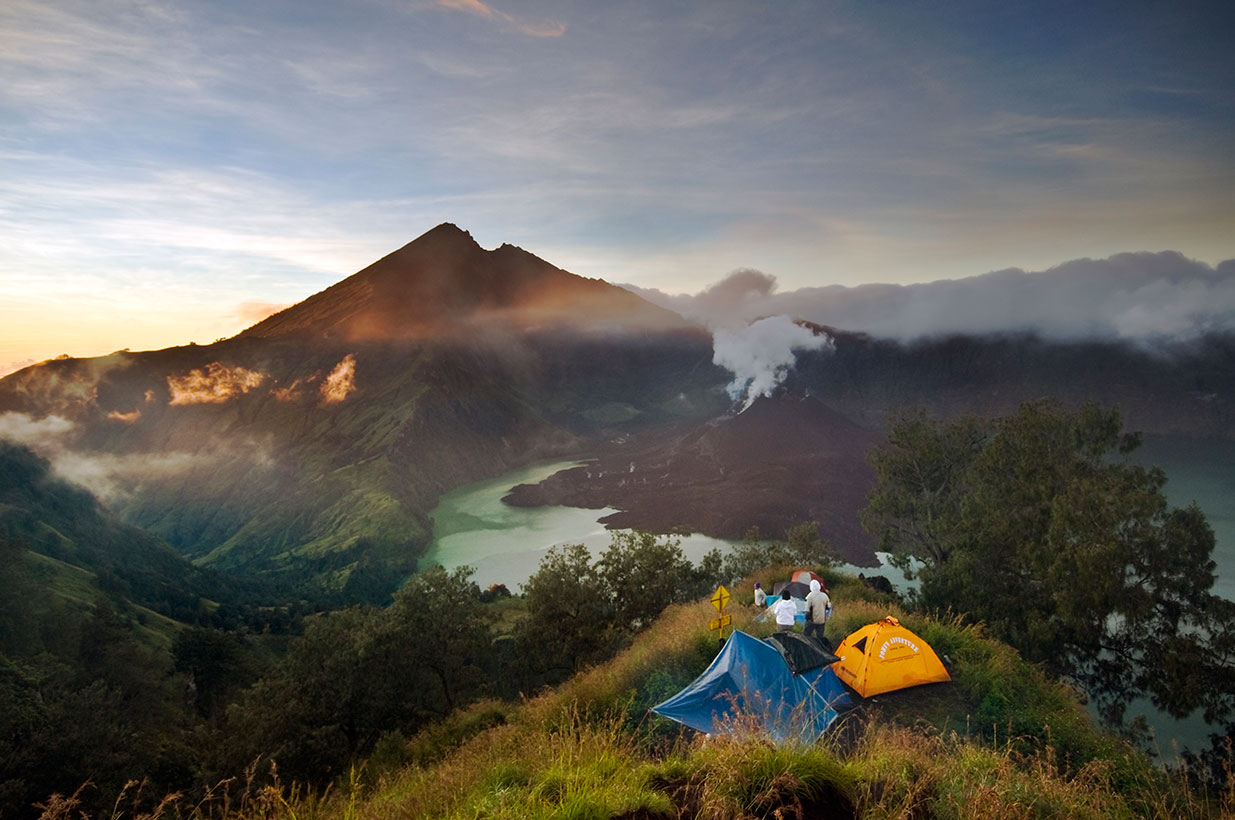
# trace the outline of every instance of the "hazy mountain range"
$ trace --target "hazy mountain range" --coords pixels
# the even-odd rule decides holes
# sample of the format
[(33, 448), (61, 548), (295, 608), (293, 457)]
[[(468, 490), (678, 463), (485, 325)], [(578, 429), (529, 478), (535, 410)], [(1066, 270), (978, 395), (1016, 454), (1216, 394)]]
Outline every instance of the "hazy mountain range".
[(412, 569), (433, 534), (429, 512), (444, 491), (539, 460), (594, 456), (607, 481), (575, 471), (518, 494), (519, 502), (617, 507), (612, 524), (738, 537), (752, 524), (776, 537), (776, 522), (820, 521), (823, 533), (853, 560), (870, 560), (869, 543), (855, 525), (870, 475), (863, 456), (893, 411), (911, 405), (939, 415), (1006, 412), (1028, 397), (1121, 404), (1131, 427), (1161, 434), (1219, 438), (1234, 437), (1235, 340), (1225, 333), (1201, 334), (1168, 348), (1095, 340), (1049, 341), (1032, 334), (940, 337), (895, 341), (769, 314), (761, 321), (707, 327), (615, 285), (575, 276), (513, 245), (485, 251), (459, 228), (445, 223), (347, 279), (216, 344), (44, 362), (0, 379), (0, 435), (28, 444), (50, 459), (58, 473), (90, 488), (126, 521), (150, 531), (207, 568), (262, 577), (316, 595), (379, 600)]

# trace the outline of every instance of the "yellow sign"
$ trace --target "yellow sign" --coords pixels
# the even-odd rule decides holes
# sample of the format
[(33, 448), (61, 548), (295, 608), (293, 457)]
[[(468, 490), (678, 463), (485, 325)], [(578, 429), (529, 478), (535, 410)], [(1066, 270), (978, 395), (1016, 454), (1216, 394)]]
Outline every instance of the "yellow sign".
[(711, 602), (718, 612), (722, 612), (731, 598), (731, 594), (723, 585), (719, 585), (715, 592), (711, 597)]
[(731, 624), (732, 620), (732, 615), (724, 615), (720, 617), (711, 619), (709, 625), (710, 630), (718, 630)]

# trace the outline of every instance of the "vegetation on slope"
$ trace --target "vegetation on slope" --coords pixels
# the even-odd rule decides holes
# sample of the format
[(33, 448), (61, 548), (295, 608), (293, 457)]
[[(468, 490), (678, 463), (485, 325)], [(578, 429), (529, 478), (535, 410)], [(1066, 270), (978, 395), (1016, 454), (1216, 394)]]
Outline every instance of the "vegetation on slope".
[(916, 562), (922, 606), (958, 610), (1055, 674), (1072, 680), (1091, 697), (1110, 726), (1122, 726), (1127, 705), (1137, 698), (1150, 698), (1156, 707), (1178, 718), (1199, 710), (1211, 725), (1235, 722), (1235, 603), (1214, 594), (1213, 533), (1199, 507), (1169, 508), (1163, 489), (1167, 479), (1162, 470), (1131, 463), (1126, 456), (1139, 445), (1139, 436), (1123, 432), (1120, 412), (1087, 405), (1072, 413), (1052, 401), (1027, 402), (1014, 414), (994, 421), (968, 417), (943, 424), (912, 413), (891, 426), (888, 443), (872, 455), (880, 479), (866, 512), (867, 523), (904, 567)]
[[(622, 536), (595, 562), (581, 547), (553, 550), (517, 601), (481, 593), (464, 573), (421, 573), (387, 609), (360, 608), (322, 615), (290, 646), (286, 661), (247, 690), (217, 690), (200, 743), (219, 753), (198, 775), (236, 773), (256, 754), (248, 778), (194, 796), (195, 805), (134, 803), (136, 813), (171, 811), (240, 817), (483, 816), (676, 817), (680, 816), (1029, 817), (1061, 816), (1224, 817), (1235, 802), (1230, 771), (1165, 774), (1134, 746), (1092, 728), (1075, 690), (1055, 677), (1062, 667), (987, 637), (1007, 627), (998, 617), (929, 616), (931, 584), (963, 568), (966, 589), (998, 593), (972, 599), (1013, 620), (1024, 601), (1002, 573), (1022, 571), (1030, 582), (1052, 559), (1032, 552), (1078, 521), (1065, 501), (1148, 516), (1110, 516), (1134, 558), (1154, 555), (1186, 534), (1203, 553), (1204, 519), (1175, 518), (1158, 503), (1155, 474), (1107, 468), (1101, 456), (1117, 419), (1099, 413), (1074, 417), (1033, 406), (986, 438), (964, 438), (992, 472), (979, 492), (962, 494), (988, 503), (980, 517), (940, 505), (951, 557), (990, 548), (1001, 525), (1036, 521), (1033, 488), (1053, 482), (1046, 535), (1031, 535), (1002, 561), (969, 561), (924, 572), (922, 597), (905, 606), (829, 569), (808, 524), (772, 547), (752, 541), (729, 556), (710, 555), (698, 568), (683, 559), (676, 545), (643, 535)], [(774, 747), (754, 735), (706, 741), (648, 711), (702, 671), (716, 650), (705, 624), (714, 612), (697, 598), (718, 578), (745, 577), (737, 591), (746, 596), (754, 579), (770, 584), (801, 564), (825, 570), (839, 606), (829, 631), (835, 638), (891, 612), (935, 647), (951, 667), (953, 683), (907, 690), (865, 701), (821, 741), (806, 747)], [(1151, 581), (1179, 581), (1162, 600), (1181, 605), (1175, 624), (1207, 614), (1203, 570), (1189, 575), (1150, 560)], [(1089, 609), (1030, 609), (1067, 639), (1066, 617), (1089, 618), (1105, 599), (1080, 599)], [(333, 798), (279, 785), (288, 779), (318, 789), (351, 770), (350, 784)], [(202, 639), (177, 658), (228, 657), (228, 647)], [(78, 811), (82, 795), (48, 802), (47, 815)], [(1219, 658), (1225, 633), (1189, 635)], [(768, 630), (743, 609), (736, 624), (757, 634)], [(1021, 444), (1043, 440), (1060, 445), (1024, 455)], [(652, 628), (640, 633), (665, 603), (674, 603)], [(926, 450), (952, 465), (947, 447)], [(1006, 476), (1028, 476), (1024, 488)], [(1102, 679), (1072, 677), (1091, 687)], [(564, 679), (558, 689), (528, 696)]]
[[(1233, 816), (1235, 793), (1193, 791), (1180, 774), (1166, 774), (1129, 744), (1093, 729), (1073, 690), (1055, 682), (976, 626), (913, 615), (850, 578), (828, 574), (839, 603), (835, 635), (891, 612), (949, 658), (954, 682), (911, 689), (863, 703), (816, 744), (776, 746), (756, 736), (706, 737), (649, 713), (650, 707), (698, 674), (709, 663), (717, 645), (706, 623), (714, 612), (706, 601), (674, 605), (612, 660), (581, 672), (555, 689), (521, 702), (483, 701), (459, 711), (405, 743), (387, 744), (326, 793), (307, 793), (270, 781), (251, 780), (248, 792), (231, 800), (176, 807), (204, 817), (369, 820), (396, 818), (679, 818), (827, 817), (858, 818), (1219, 818)], [(740, 607), (734, 625), (758, 635), (771, 628)], [(72, 805), (57, 801), (46, 817), (64, 816)], [(784, 567), (755, 576), (770, 581), (788, 573)], [(749, 601), (750, 579), (736, 590)]]
[[(0, 816), (20, 816), (35, 801), (92, 780), (112, 794), (136, 773), (167, 789), (191, 781), (197, 755), (193, 740), (197, 688), (183, 666), (194, 654), (184, 636), (199, 632), (229, 636), (228, 641), (244, 645), (253, 663), (234, 663), (228, 682), (213, 685), (218, 694), (253, 681), (261, 652), (251, 633), (287, 630), (291, 619), (286, 607), (255, 606), (253, 590), (221, 582), (213, 573), (195, 567), (159, 539), (115, 519), (90, 494), (51, 475), (47, 463), (21, 446), (0, 442)], [(201, 695), (209, 699), (210, 674), (201, 665)], [(224, 669), (218, 653), (210, 667)]]
[[(707, 738), (650, 714), (647, 708), (700, 673), (716, 649), (706, 623), (713, 612), (706, 602), (674, 606), (613, 661), (583, 672), (556, 690), (504, 711), (501, 725), (476, 733), (468, 730), (480, 714), (492, 723), (494, 704), (485, 704), (453, 718), (454, 734), (442, 728), (409, 744), (410, 764), (384, 773), (374, 791), (349, 807), (353, 817), (936, 817), (1221, 817), (1220, 795), (1199, 795), (1122, 741), (1094, 730), (1073, 691), (1056, 683), (977, 627), (915, 616), (884, 600), (861, 600), (861, 584), (832, 575), (843, 613), (833, 625), (837, 635), (892, 612), (950, 659), (955, 682), (908, 690), (864, 704), (815, 745), (776, 747), (757, 737)], [(743, 610), (736, 617), (739, 627), (761, 635), (770, 629)], [(338, 805), (323, 807), (321, 817), (333, 817)], [(785, 577), (786, 568), (763, 577)]]

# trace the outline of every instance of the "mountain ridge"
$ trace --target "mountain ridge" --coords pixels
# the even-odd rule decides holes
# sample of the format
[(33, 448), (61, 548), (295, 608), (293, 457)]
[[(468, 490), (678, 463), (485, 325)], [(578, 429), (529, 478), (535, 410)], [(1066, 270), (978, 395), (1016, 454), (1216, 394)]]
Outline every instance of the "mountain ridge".
[[(0, 411), (25, 414), (25, 427), (39, 430), (48, 450), (111, 482), (110, 504), (128, 522), (146, 528), (205, 566), (269, 578), (308, 597), (380, 602), (413, 570), (432, 537), (431, 511), (442, 493), (541, 460), (639, 453), (642, 460), (670, 442), (702, 447), (708, 423), (732, 409), (724, 388), (733, 375), (715, 363), (711, 332), (604, 280), (579, 278), (512, 244), (485, 251), (466, 231), (445, 222), (342, 281), (219, 343), (44, 362), (0, 379)], [(1235, 435), (1235, 339), (1215, 338), (1168, 361), (1128, 346), (1051, 343), (1021, 336), (945, 338), (907, 345), (832, 328), (833, 348), (799, 353), (783, 384), (792, 392), (820, 397), (838, 416), (877, 437), (891, 413), (912, 406), (944, 419), (963, 413), (1006, 414), (1026, 399), (1055, 395), (1069, 405), (1087, 401), (1125, 405), (1128, 426), (1145, 432), (1230, 438)], [(579, 503), (624, 510), (617, 520), (662, 531), (714, 527), (723, 513), (726, 533), (740, 535), (754, 523), (774, 538), (787, 529), (766, 516), (825, 521), (831, 513), (797, 491), (789, 471), (775, 481), (752, 472), (744, 480), (770, 486), (742, 493), (740, 483), (724, 490), (724, 509), (711, 508), (703, 472), (690, 499), (680, 483), (637, 511), (629, 487), (594, 487)], [(859, 545), (855, 495), (842, 504), (849, 521), (835, 540)], [(777, 502), (756, 515), (758, 495), (778, 495)], [(862, 461), (854, 452), (844, 473), (859, 477)], [(748, 452), (746, 461), (764, 460), (765, 452)]]
[(520, 247), (504, 244), (492, 251), (483, 249), (468, 232), (447, 221), (353, 275), (241, 332), (237, 338), (270, 338), (298, 333), (347, 341), (418, 339), (459, 332), (477, 332), (479, 325), (504, 324), (523, 329), (546, 325), (582, 330), (600, 323), (639, 329), (685, 329), (698, 327), (679, 316), (601, 279), (588, 279), (562, 270)]
[[(578, 455), (599, 438), (720, 408), (708, 332), (609, 283), (577, 277), (511, 245), (487, 252), (456, 226), (444, 223), (356, 274), (229, 339), (215, 343), (43, 363), (0, 380), (0, 410), (27, 414), (29, 425), (48, 427), (48, 447), (94, 472), (115, 475), (111, 504), (129, 522), (147, 528), (207, 567), (269, 578), (312, 598), (381, 601), (413, 571), (432, 534), (429, 512), (444, 491), (540, 460)], [(606, 411), (621, 404), (620, 419)], [(45, 422), (57, 416), (55, 432)]]

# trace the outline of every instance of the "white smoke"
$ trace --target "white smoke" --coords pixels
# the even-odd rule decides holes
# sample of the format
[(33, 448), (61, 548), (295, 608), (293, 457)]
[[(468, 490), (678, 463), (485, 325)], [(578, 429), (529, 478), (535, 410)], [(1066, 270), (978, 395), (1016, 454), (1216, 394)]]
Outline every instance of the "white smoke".
[(825, 334), (816, 335), (811, 329), (797, 324), (785, 315), (762, 318), (745, 326), (714, 328), (713, 333), (714, 354), (713, 362), (733, 372), (736, 376), (727, 387), (730, 396), (735, 402), (744, 398), (743, 412), (760, 396), (770, 396), (777, 386), (785, 379), (796, 361), (796, 351), (830, 349), (834, 341)]
[(656, 290), (629, 288), (652, 302), (706, 324), (785, 313), (830, 326), (900, 340), (958, 333), (974, 334), (1031, 331), (1048, 338), (1066, 340), (1110, 338), (1140, 341), (1183, 341), (1211, 331), (1235, 331), (1235, 259), (1214, 267), (1174, 252), (1121, 254), (1102, 260), (1078, 259), (1038, 273), (1010, 269), (968, 278), (907, 285), (879, 284), (813, 287), (778, 293), (776, 277), (751, 269), (739, 270), (699, 294), (670, 295)]

